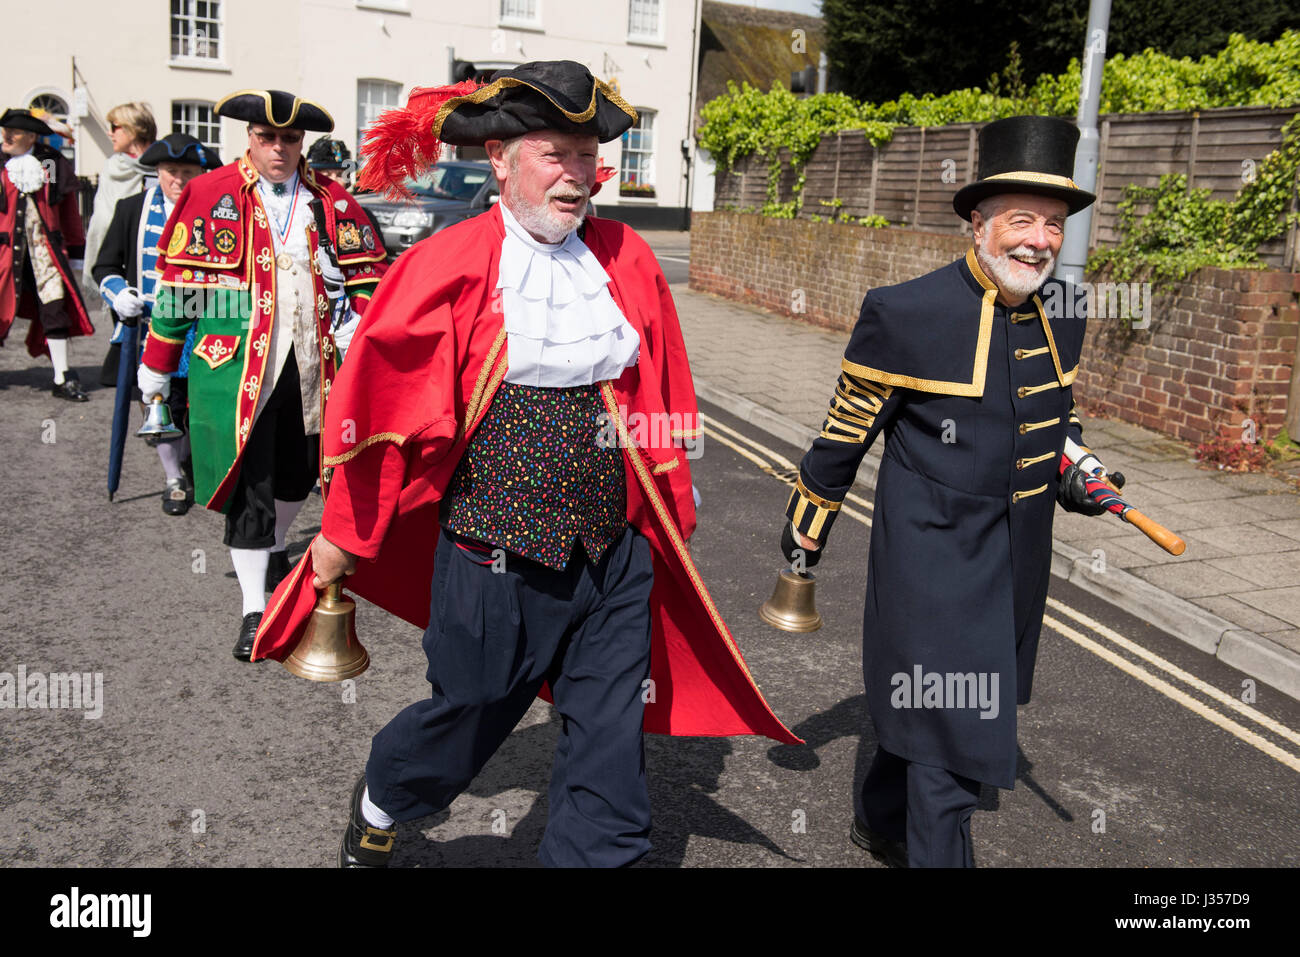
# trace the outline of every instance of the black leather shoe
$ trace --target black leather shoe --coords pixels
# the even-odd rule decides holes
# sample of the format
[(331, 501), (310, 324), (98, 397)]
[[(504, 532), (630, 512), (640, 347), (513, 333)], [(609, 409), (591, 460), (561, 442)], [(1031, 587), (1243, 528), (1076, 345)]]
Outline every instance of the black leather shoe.
[(270, 551), (265, 584), (265, 591), (271, 592), (288, 576), (293, 567), (287, 556), (287, 551)]
[(387, 868), (395, 843), (396, 829), (386, 830), (374, 827), (365, 820), (361, 810), (362, 798), (366, 788), (366, 779), (364, 771), (357, 780), (352, 794), (348, 825), (343, 836), (338, 857), (338, 867), (343, 868)]
[(162, 496), (162, 509), (165, 514), (172, 516), (180, 516), (187, 513), (191, 504), (191, 500), (183, 479), (169, 480)]
[(850, 836), (852, 842), (870, 853), (878, 860), (892, 868), (909, 868), (906, 844), (883, 836), (872, 830), (868, 826), (855, 816), (851, 829)]
[(86, 393), (82, 390), (78, 379), (70, 376), (65, 378), (64, 383), (55, 383), (52, 388), (52, 394), (56, 397), (75, 402), (87, 402), (89, 398)]
[(255, 636), (264, 612), (254, 612), (244, 615), (242, 622), (238, 639), (232, 653), (235, 658), (244, 661), (250, 661), (254, 645)]

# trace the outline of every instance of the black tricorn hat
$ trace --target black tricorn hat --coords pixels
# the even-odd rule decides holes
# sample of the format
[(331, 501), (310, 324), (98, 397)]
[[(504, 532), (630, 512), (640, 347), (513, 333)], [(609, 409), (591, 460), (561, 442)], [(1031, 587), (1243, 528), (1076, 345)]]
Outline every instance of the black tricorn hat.
[(978, 179), (959, 190), (953, 197), (953, 207), (958, 215), (969, 222), (973, 208), (987, 197), (1001, 193), (1028, 193), (1053, 197), (1065, 201), (1071, 215), (1095, 202), (1095, 195), (1079, 188), (1072, 179), (1079, 130), (1067, 121), (1045, 116), (1017, 116), (991, 122), (980, 130)]
[(157, 141), (144, 151), (138, 161), (142, 166), (155, 167), (164, 162), (192, 164), (200, 166), (206, 170), (212, 170), (221, 166), (220, 157), (210, 148), (203, 145), (198, 139), (183, 133), (171, 133)]
[(323, 136), (315, 141), (307, 151), (306, 158), (308, 166), (317, 169), (340, 169), (351, 168), (351, 154), (343, 141)]
[(573, 61), (534, 61), (494, 74), (491, 82), (466, 95), (451, 98), (441, 105), (433, 122), (433, 136), (451, 145), (480, 145), (489, 140), (504, 140), (537, 130), (547, 129), (561, 132), (596, 136), (601, 143), (616, 139), (636, 121), (637, 113), (611, 86), (593, 77), (587, 68)]
[(244, 90), (228, 95), (216, 104), (214, 112), (219, 115), (282, 129), (296, 129), (309, 131), (330, 132), (334, 126), (332, 118), (324, 108), (313, 102), (280, 90)]
[(55, 134), (53, 130), (41, 120), (33, 115), (28, 110), (12, 109), (7, 109), (0, 118), (0, 127), (28, 131), (47, 136)]

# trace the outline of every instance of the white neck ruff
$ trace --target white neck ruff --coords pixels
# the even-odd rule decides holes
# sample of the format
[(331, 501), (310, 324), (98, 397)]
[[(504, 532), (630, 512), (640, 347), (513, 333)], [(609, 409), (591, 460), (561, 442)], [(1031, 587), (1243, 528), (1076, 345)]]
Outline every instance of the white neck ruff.
[(508, 355), (506, 381), (516, 384), (556, 388), (586, 385), (617, 378), (639, 359), (639, 337), (608, 291), (609, 276), (574, 230), (559, 244), (540, 243), (525, 230), (502, 202), (499, 206), (505, 228), (497, 287), (501, 291)]

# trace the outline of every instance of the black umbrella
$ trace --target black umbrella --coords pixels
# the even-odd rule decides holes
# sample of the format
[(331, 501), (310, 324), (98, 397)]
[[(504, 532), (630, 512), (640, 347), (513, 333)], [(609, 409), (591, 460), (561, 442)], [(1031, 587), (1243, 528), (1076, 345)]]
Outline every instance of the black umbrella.
[(114, 405), (110, 446), (108, 477), (108, 495), (111, 502), (119, 486), (125, 444), (128, 430), (132, 396), (136, 382), (139, 347), (139, 322), (125, 328), (125, 337), (120, 351)]

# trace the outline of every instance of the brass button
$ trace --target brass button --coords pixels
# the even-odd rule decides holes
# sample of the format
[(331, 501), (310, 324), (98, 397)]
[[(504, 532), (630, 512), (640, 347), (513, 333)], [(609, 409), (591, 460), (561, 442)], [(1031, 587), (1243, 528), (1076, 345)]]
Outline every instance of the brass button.
[(1023, 470), (1025, 467), (1025, 459), (1021, 458), (1016, 461), (1016, 466), (1017, 470)]
[(1023, 348), (1017, 348), (1014, 354), (1016, 359), (1019, 360), (1023, 359), (1025, 351)]
[(1028, 387), (1021, 386), (1017, 389), (1017, 393), (1020, 398), (1025, 398), (1029, 390), (1028, 391)]
[(1018, 428), (1019, 434), (1023, 435), (1027, 433), (1028, 429), (1027, 424), (1021, 423)]

